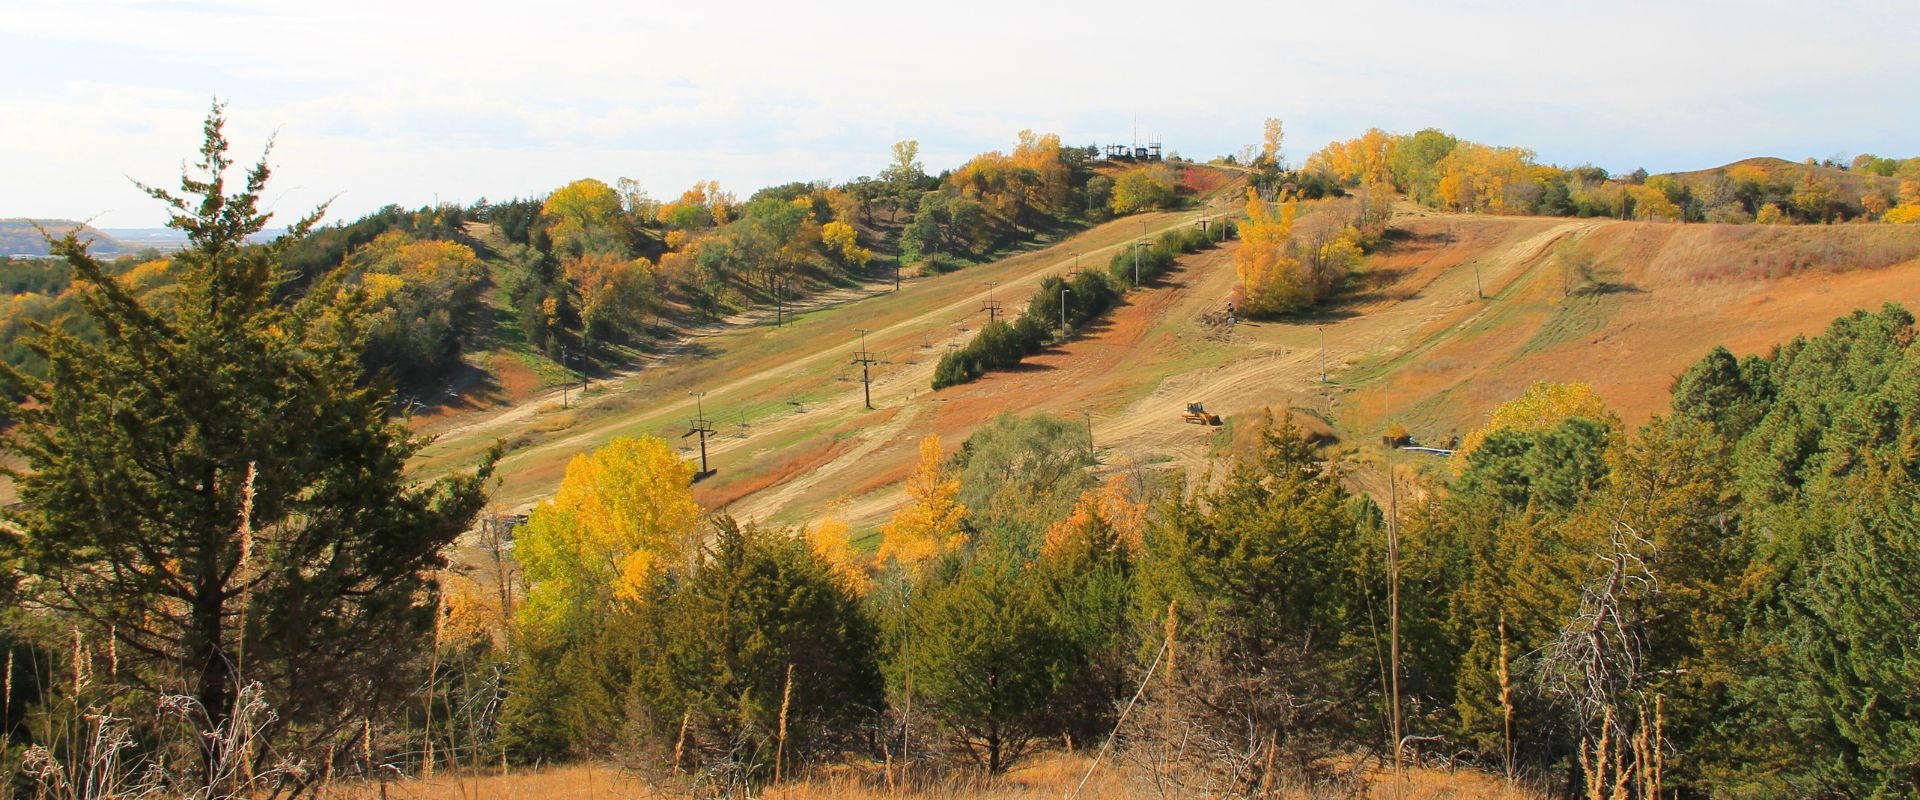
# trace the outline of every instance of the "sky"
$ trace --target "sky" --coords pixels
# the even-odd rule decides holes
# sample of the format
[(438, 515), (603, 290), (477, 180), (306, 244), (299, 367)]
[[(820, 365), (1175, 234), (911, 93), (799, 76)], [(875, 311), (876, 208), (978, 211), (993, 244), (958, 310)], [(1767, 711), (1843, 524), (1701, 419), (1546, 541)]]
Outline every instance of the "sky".
[(0, 217), (80, 218), (108, 228), (160, 226), (166, 214), (131, 183), (175, 184), (213, 99), (224, 101), (237, 160), (250, 164), (271, 136), (274, 176), (265, 199), (282, 223), (330, 200), (329, 220), (350, 220), (377, 208), (541, 195), (577, 178), (636, 178), (654, 197), (672, 199), (696, 180), (714, 179), (743, 198), (762, 186), (878, 174), (896, 140), (916, 139), (929, 172), (957, 166), (975, 153), (1010, 148), (1021, 129), (1057, 133), (1071, 145), (1155, 139), (1186, 158), (1210, 159), (1259, 140), (1265, 117), (1284, 119), (1289, 161), (1374, 126), (1396, 133), (1435, 127), (1482, 143), (1531, 147), (1543, 162), (1656, 172), (1706, 168), (1750, 157), (1920, 156), (1920, 2), (1440, 0), (1050, 3), (1045, 0), (945, 2), (510, 2), (131, 0), (0, 0)]

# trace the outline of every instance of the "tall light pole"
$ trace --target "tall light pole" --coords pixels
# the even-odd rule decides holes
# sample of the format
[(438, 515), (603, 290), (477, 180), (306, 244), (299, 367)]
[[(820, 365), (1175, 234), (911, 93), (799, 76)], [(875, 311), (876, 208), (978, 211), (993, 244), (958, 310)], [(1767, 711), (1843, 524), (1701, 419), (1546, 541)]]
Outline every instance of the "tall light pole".
[(1067, 297), (1070, 293), (1070, 289), (1063, 287), (1061, 293), (1061, 304), (1062, 324), (1063, 330), (1068, 329), (1068, 301)]
[(1134, 286), (1137, 287), (1141, 285), (1140, 272), (1140, 251), (1149, 245), (1146, 241), (1134, 242), (1133, 250), (1134, 272)]

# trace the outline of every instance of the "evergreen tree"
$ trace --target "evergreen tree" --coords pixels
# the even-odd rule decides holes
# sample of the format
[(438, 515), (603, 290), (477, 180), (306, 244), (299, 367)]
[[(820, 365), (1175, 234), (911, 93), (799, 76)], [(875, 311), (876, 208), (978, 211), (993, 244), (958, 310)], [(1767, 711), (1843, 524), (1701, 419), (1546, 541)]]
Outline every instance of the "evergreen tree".
[(1179, 637), (1174, 703), (1193, 710), (1198, 726), (1221, 749), (1250, 759), (1239, 779), (1257, 788), (1270, 773), (1250, 755), (1269, 747), (1282, 755), (1276, 770), (1310, 770), (1338, 746), (1355, 742), (1357, 705), (1364, 686), (1362, 652), (1351, 637), (1362, 617), (1354, 559), (1357, 524), (1346, 492), (1288, 418), (1261, 431), (1259, 451), (1236, 465), (1221, 487), (1172, 504), (1149, 532), (1136, 604), (1140, 625), (1158, 628), (1171, 604), (1177, 609)]
[(926, 587), (924, 597), (915, 599), (909, 620), (911, 644), (905, 655), (916, 708), (923, 708), (941, 723), (957, 745), (996, 775), (1025, 755), (1037, 736), (1048, 730), (1046, 711), (1065, 670), (1074, 663), (1070, 645), (1052, 622), (1025, 574), (1003, 559), (987, 555), (964, 567), (952, 579)]
[(105, 334), (96, 345), (44, 327), (33, 345), (51, 367), (44, 382), (7, 371), (8, 416), (18, 421), (9, 445), (24, 466), (15, 476), (22, 503), (7, 516), (20, 535), (37, 602), (66, 614), (93, 641), (115, 638), (121, 679), (149, 692), (177, 692), (183, 684), (216, 723), (229, 717), (241, 685), (260, 680), (282, 719), (317, 737), (365, 717), (411, 688), (414, 662), (430, 642), (441, 553), (480, 510), (491, 458), (476, 471), (421, 485), (407, 483), (404, 465), (419, 443), (389, 416), (387, 386), (362, 384), (363, 300), (324, 281), (290, 306), (282, 300), (284, 252), (319, 216), (302, 219), (271, 246), (247, 245), (269, 222), (257, 207), (270, 173), (264, 161), (251, 168), (240, 191), (226, 194), (227, 150), (221, 105), (206, 120), (197, 173), (183, 176), (179, 193), (142, 186), (171, 209), (169, 225), (187, 234), (190, 244), (172, 260), (179, 284), (167, 292), (137, 298), (72, 236), (54, 244), (82, 282), (82, 307)]
[(637, 635), (633, 692), (660, 738), (676, 737), (682, 720), (687, 721), (685, 755), (710, 768), (726, 760), (770, 773), (777, 759), (789, 765), (824, 756), (853, 742), (863, 723), (877, 719), (882, 703), (882, 684), (876, 658), (877, 631), (848, 584), (797, 535), (738, 524), (724, 516), (715, 522), (713, 541), (691, 573), (660, 572), (631, 629)]

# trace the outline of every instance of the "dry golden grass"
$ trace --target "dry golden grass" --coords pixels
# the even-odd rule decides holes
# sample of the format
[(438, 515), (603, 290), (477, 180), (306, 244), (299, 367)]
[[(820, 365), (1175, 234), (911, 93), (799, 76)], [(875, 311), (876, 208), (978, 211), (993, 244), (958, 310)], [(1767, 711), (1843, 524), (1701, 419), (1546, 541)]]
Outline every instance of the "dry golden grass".
[[(891, 792), (880, 768), (840, 767), (823, 771), (805, 780), (767, 788), (758, 795), (766, 800), (1022, 800), (1060, 800), (1078, 785), (1092, 759), (1084, 754), (1050, 753), (1035, 757), (997, 779), (969, 770), (909, 775), (906, 784)], [(386, 785), (384, 796), (393, 800), (657, 800), (690, 797), (688, 790), (656, 785), (611, 765), (597, 764), (514, 771), (504, 778), (500, 774), (441, 776), (425, 781), (397, 781)], [(1497, 777), (1471, 770), (1411, 769), (1397, 788), (1390, 773), (1374, 773), (1358, 796), (1389, 800), (1535, 800), (1539, 794), (1511, 786)], [(1109, 762), (1096, 771), (1076, 796), (1093, 800), (1163, 800), (1196, 796), (1161, 790), (1149, 775)], [(357, 784), (334, 787), (322, 796), (334, 800), (372, 800), (383, 796), (379, 787)], [(1310, 798), (1320, 795), (1305, 791), (1277, 792), (1275, 797)], [(1327, 796), (1354, 796), (1340, 791)]]

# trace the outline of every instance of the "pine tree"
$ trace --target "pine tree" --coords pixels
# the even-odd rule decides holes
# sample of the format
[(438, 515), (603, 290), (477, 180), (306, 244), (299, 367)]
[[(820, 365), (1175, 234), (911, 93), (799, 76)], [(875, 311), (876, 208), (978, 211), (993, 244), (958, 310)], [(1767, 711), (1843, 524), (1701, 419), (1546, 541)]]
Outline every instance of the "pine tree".
[(1072, 643), (1057, 629), (1026, 577), (1004, 559), (988, 556), (968, 565), (953, 579), (927, 588), (924, 600), (915, 600), (910, 621), (914, 645), (906, 657), (912, 677), (916, 707), (923, 705), (961, 748), (994, 775), (1000, 773), (1027, 753), (1032, 742), (1048, 728), (1047, 708), (1066, 668), (1074, 663)]
[(364, 298), (328, 281), (300, 289), (286, 284), (280, 258), (320, 215), (303, 218), (271, 246), (247, 244), (270, 220), (257, 206), (270, 174), (264, 160), (250, 169), (239, 192), (226, 194), (227, 153), (222, 106), (215, 104), (207, 119), (197, 172), (183, 176), (179, 192), (140, 187), (172, 209), (169, 225), (187, 234), (190, 245), (172, 259), (176, 287), (138, 298), (71, 235), (53, 245), (73, 268), (84, 313), (104, 333), (98, 345), (43, 327), (30, 345), (50, 366), (45, 381), (7, 371), (8, 416), (18, 421), (8, 445), (24, 466), (15, 476), (22, 504), (7, 516), (20, 534), (35, 601), (64, 614), (96, 641), (115, 636), (121, 679), (149, 692), (176, 692), (183, 684), (216, 724), (227, 717), (244, 682), (261, 681), (282, 719), (317, 738), (409, 689), (412, 663), (430, 640), (442, 552), (479, 512), (491, 457), (478, 470), (422, 485), (407, 482), (404, 464), (419, 444), (388, 415), (388, 387), (363, 381)]

